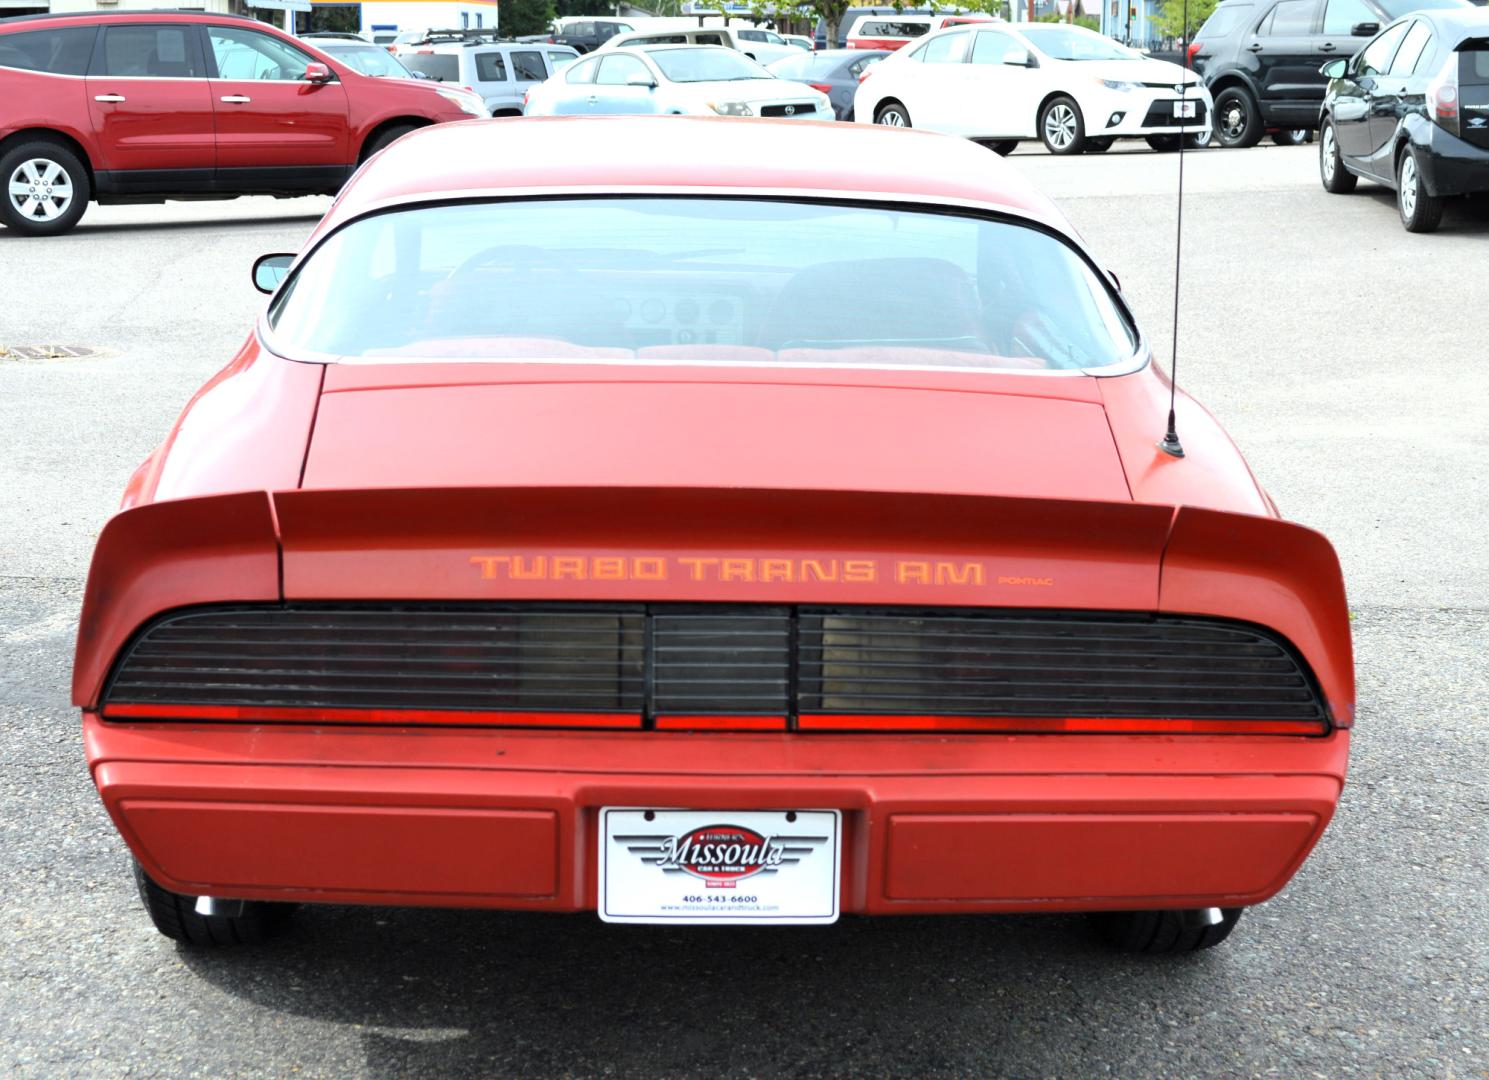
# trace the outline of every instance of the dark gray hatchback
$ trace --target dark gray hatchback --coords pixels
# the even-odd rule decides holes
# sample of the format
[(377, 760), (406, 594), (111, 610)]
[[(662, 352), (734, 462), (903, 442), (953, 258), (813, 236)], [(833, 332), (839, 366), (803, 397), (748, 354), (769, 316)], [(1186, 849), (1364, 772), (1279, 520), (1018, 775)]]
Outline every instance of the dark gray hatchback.
[(1489, 191), (1489, 9), (1421, 11), (1390, 24), (1352, 58), (1331, 60), (1320, 71), (1330, 80), (1320, 114), (1320, 176), (1326, 190), (1341, 194), (1353, 190), (1360, 176), (1395, 188), (1402, 224), (1412, 232), (1428, 232), (1438, 227), (1447, 198)]
[(1213, 96), (1216, 139), (1224, 147), (1254, 146), (1268, 129), (1315, 129), (1327, 81), (1318, 70), (1330, 58), (1351, 56), (1388, 23), (1420, 9), (1473, 9), (1469, 0), (1223, 0), (1189, 45), (1189, 61)]

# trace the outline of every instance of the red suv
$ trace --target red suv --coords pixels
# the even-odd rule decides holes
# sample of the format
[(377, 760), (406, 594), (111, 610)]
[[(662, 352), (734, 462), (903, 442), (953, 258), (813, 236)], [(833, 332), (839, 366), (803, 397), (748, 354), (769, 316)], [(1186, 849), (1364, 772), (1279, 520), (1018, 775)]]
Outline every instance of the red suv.
[(465, 89), (368, 77), (261, 21), (227, 14), (148, 12), (28, 16), (0, 21), (0, 219), (13, 230), (30, 235), (56, 235), (74, 227), (89, 203), (159, 202), (169, 198), (224, 198), (253, 194), (288, 196), (336, 192), (361, 161), (416, 126), (490, 115), (479, 97)]

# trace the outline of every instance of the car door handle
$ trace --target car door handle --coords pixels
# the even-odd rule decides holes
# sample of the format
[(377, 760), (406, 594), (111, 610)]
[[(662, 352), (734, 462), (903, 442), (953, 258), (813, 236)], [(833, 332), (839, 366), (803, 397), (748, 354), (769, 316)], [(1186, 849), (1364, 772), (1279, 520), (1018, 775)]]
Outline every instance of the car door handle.
[(106, 94), (96, 95), (94, 99), (96, 102), (107, 103), (122, 103), (127, 100), (123, 95), (110, 93)]
[(1337, 46), (1330, 42), (1320, 46), (1320, 51), (1327, 53), (1337, 51)]
[(1253, 43), (1247, 47), (1249, 51), (1256, 53), (1262, 51), (1263, 47), (1261, 43)]
[(220, 97), (220, 101), (224, 103), (241, 104), (251, 103), (251, 98), (245, 95), (228, 95)]

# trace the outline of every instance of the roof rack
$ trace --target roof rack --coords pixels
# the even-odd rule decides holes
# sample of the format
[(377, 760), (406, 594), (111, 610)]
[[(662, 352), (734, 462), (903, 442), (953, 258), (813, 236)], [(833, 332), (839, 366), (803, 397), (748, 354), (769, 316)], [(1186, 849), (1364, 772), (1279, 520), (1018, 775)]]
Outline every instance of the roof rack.
[(408, 45), (460, 42), (471, 44), (497, 41), (499, 32), (498, 28), (451, 28), (449, 29), (429, 29), (424, 31), (420, 37), (402, 44)]
[(134, 9), (113, 11), (97, 9), (93, 10), (43, 13), (0, 17), (0, 24), (6, 24), (37, 20), (55, 20), (80, 19), (104, 17), (150, 17), (166, 14), (184, 14), (256, 22), (260, 21), (248, 15), (214, 12), (210, 12), (200, 8), (157, 8), (153, 9)]

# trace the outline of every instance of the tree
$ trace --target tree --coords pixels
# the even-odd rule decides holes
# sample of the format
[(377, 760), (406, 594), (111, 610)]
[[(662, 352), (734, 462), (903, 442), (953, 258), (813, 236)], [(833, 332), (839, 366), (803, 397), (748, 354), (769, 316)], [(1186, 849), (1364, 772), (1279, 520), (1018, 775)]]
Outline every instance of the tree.
[(505, 35), (515, 37), (542, 34), (548, 31), (556, 15), (556, 10), (552, 0), (499, 0), (499, 20), (501, 32)]
[(1193, 36), (1214, 11), (1219, 0), (1187, 0), (1188, 23), (1186, 27), (1184, 19), (1185, 0), (1163, 0), (1162, 10), (1151, 21), (1161, 36), (1167, 39), (1191, 40)]

